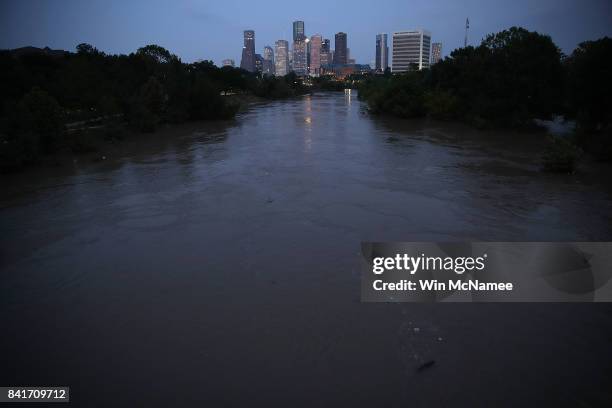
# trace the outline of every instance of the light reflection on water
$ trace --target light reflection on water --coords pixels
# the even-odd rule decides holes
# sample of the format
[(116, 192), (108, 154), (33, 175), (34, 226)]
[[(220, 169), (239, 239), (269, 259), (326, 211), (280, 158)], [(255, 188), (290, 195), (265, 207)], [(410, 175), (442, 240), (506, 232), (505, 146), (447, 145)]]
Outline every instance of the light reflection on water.
[(346, 104), (349, 105), (351, 105), (352, 95), (352, 89), (349, 88), (344, 90)]

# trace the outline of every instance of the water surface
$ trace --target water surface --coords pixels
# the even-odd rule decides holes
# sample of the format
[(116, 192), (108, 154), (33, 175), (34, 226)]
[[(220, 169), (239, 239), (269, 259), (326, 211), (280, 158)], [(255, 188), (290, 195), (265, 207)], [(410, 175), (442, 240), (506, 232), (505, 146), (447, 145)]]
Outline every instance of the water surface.
[[(167, 130), (143, 143), (138, 153), (109, 157), (101, 163), (3, 178), (4, 189), (0, 201), (0, 316), (3, 327), (0, 383), (8, 385), (70, 385), (73, 402), (88, 406), (151, 406), (190, 405), (241, 406), (264, 402), (288, 405), (458, 406), (577, 405), (609, 401), (612, 378), (612, 310), (605, 304), (361, 304), (358, 256), (360, 241), (463, 240), (527, 241), (552, 240), (612, 240), (612, 195), (608, 168), (586, 163), (576, 175), (545, 175), (538, 170), (544, 135), (478, 131), (460, 125), (369, 117), (354, 94), (331, 93), (256, 105), (231, 122), (193, 124)], [(436, 364), (420, 373), (416, 368), (432, 359)]]

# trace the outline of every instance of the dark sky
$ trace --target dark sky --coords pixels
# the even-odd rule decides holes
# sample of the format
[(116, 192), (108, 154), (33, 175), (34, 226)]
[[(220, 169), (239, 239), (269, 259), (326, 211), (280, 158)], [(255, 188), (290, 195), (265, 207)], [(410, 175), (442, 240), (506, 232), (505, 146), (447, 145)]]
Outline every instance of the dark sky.
[(108, 53), (129, 53), (146, 44), (155, 43), (167, 48), (187, 62), (208, 58), (219, 64), (223, 58), (234, 58), (239, 65), (242, 42), (242, 29), (254, 29), (256, 33), (256, 50), (261, 53), (265, 45), (272, 45), (276, 39), (291, 39), (291, 22), (298, 19), (305, 20), (306, 35), (319, 33), (332, 40), (334, 32), (347, 31), (351, 56), (361, 63), (370, 63), (374, 58), (376, 33), (424, 28), (432, 32), (433, 41), (442, 41), (444, 54), (463, 44), (465, 17), (470, 17), (470, 43), (477, 44), (486, 34), (516, 25), (551, 35), (553, 39), (564, 52), (569, 53), (581, 41), (612, 35), (612, 0), (414, 0), (378, 0), (374, 1), (340, 0), (269, 1), (265, 0), (238, 1), (180, 0), (169, 1), (149, 0), (0, 0), (0, 48), (12, 48), (30, 45), (71, 50), (79, 43), (87, 42)]

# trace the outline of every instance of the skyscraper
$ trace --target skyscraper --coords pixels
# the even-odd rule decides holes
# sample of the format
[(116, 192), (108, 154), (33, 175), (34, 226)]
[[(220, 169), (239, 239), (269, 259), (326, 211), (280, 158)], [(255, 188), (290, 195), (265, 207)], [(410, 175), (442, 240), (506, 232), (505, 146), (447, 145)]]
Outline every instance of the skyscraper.
[(293, 24), (293, 39), (294, 43), (299, 37), (305, 37), (305, 29), (304, 22), (302, 21), (294, 21)]
[(321, 45), (321, 51), (324, 52), (329, 52), (331, 51), (330, 40), (328, 39), (323, 39)]
[(264, 72), (263, 71), (263, 65), (264, 61), (262, 55), (260, 54), (255, 54), (255, 72), (260, 73)]
[(333, 63), (338, 65), (343, 64), (347, 64), (347, 34), (343, 32), (338, 32), (340, 33), (335, 34), (335, 46)]
[(387, 69), (388, 65), (388, 50), (387, 39), (388, 37), (386, 33), (383, 33), (376, 35), (376, 54), (375, 67), (376, 71), (383, 72)]
[(306, 48), (307, 68), (307, 74), (310, 73), (311, 55), (311, 45), (310, 40), (307, 36), (305, 40), (306, 44)]
[(320, 62), (321, 66), (328, 65), (332, 63), (332, 59), (330, 45), (330, 40), (328, 39), (324, 39), (322, 40), (321, 49)]
[(412, 66), (420, 70), (424, 68), (428, 68), (430, 64), (430, 48), (431, 34), (427, 31), (421, 29), (409, 31), (394, 32), (392, 42), (392, 64), (391, 68), (392, 72), (404, 72), (409, 70)]
[(284, 40), (279, 40), (275, 42), (275, 74), (279, 76), (283, 76), (289, 74), (289, 46), (288, 41)]
[(255, 34), (253, 30), (244, 30), (244, 43), (242, 51), (242, 55), (240, 67), (250, 72), (255, 72)]
[(316, 34), (311, 37), (310, 43), (310, 75), (319, 76), (320, 72), (321, 62), (322, 36), (320, 34)]
[(298, 35), (296, 39), (293, 44), (293, 72), (300, 76), (307, 76), (307, 52), (306, 37), (302, 35)]
[(263, 73), (269, 75), (274, 75), (275, 71), (274, 52), (274, 50), (269, 46), (265, 46), (264, 48), (263, 59)]
[(351, 57), (351, 55), (350, 48), (347, 47), (346, 57), (347, 59), (347, 64), (352, 65), (350, 64), (355, 64), (355, 59)]
[(434, 43), (432, 43), (431, 56), (431, 63), (432, 65), (437, 63), (437, 62), (441, 61), (442, 57), (442, 44), (438, 42)]

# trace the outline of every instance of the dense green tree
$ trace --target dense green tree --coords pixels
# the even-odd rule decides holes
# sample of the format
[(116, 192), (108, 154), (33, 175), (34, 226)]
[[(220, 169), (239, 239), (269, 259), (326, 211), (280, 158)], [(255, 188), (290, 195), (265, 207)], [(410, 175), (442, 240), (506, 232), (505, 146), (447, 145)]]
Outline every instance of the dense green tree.
[(418, 74), (415, 68), (405, 74), (368, 80), (359, 90), (373, 111), (391, 113), (402, 117), (419, 116), (426, 114), (441, 118), (456, 118), (465, 120), (480, 126), (491, 125), (516, 127), (530, 124), (533, 118), (547, 118), (561, 110), (563, 98), (563, 73), (560, 51), (548, 36), (515, 27), (487, 36), (479, 46), (461, 48), (454, 51), (444, 60)]
[(579, 158), (582, 153), (581, 149), (577, 147), (573, 140), (567, 137), (551, 137), (547, 148), (543, 155), (543, 166), (546, 171), (562, 173), (572, 173), (575, 169)]
[(410, 71), (405, 73), (388, 77), (379, 77), (370, 79), (363, 82), (359, 88), (359, 97), (367, 101), (371, 112), (376, 113), (389, 113), (402, 118), (423, 117), (426, 113), (424, 101), (426, 88), (425, 77), (425, 73), (421, 71)]
[(437, 119), (448, 120), (456, 118), (459, 103), (458, 98), (449, 91), (446, 91), (438, 89), (434, 89), (426, 92), (424, 96), (424, 108), (430, 116)]
[(137, 129), (144, 132), (153, 132), (157, 126), (165, 112), (165, 106), (166, 96), (162, 85), (155, 77), (151, 76), (145, 84), (143, 84), (138, 94), (134, 97), (129, 115), (129, 119), (132, 125)]
[(570, 114), (574, 115), (584, 131), (594, 131), (609, 126), (612, 120), (612, 38), (607, 37), (594, 41), (582, 42), (565, 62), (568, 74), (568, 86)]
[(44, 91), (38, 88), (34, 88), (16, 104), (8, 108), (10, 114), (4, 121), (3, 130), (4, 134), (0, 134), (0, 170), (4, 171), (20, 167), (21, 165), (37, 161), (43, 153), (55, 152), (64, 133), (63, 112), (56, 100)]
[(81, 43), (76, 46), (76, 48), (77, 54), (84, 55), (95, 55), (99, 54), (99, 51), (93, 46), (87, 43)]
[(612, 97), (612, 38), (605, 37), (596, 41), (582, 42), (565, 62), (567, 73), (568, 107), (568, 115), (576, 118), (577, 130), (577, 142), (583, 149), (595, 154), (599, 158), (605, 160), (612, 160)]
[(561, 63), (561, 52), (548, 36), (515, 27), (487, 36), (478, 47), (467, 47), (453, 51), (450, 57), (432, 67), (432, 86), (450, 92), (458, 98), (458, 114), (466, 119), (477, 118), (500, 125), (513, 126), (521, 126), (530, 122), (533, 117), (547, 118), (561, 109), (563, 74)]
[(172, 62), (178, 60), (178, 57), (159, 45), (152, 44), (138, 49), (136, 55), (147, 57), (153, 59), (156, 63), (160, 64), (164, 64)]
[(64, 128), (63, 123), (62, 111), (59, 105), (55, 99), (44, 91), (38, 88), (34, 88), (22, 98), (17, 107), (17, 122), (13, 129), (15, 135), (31, 134), (35, 136), (37, 142), (44, 151), (51, 152), (57, 149)]
[[(271, 98), (292, 96), (307, 92), (295, 75), (284, 78), (262, 78), (256, 74), (230, 67), (218, 68), (209, 60), (186, 65), (176, 55), (157, 45), (147, 45), (128, 55), (108, 55), (83, 42), (77, 46), (75, 53), (50, 53), (35, 49), (24, 52), (0, 50), (0, 161), (0, 168), (11, 168), (37, 160), (41, 153), (67, 148), (81, 152), (92, 151), (92, 144), (82, 142), (93, 137), (88, 131), (76, 131), (78, 127), (85, 128), (94, 121), (99, 128), (115, 129), (128, 123), (132, 128), (147, 132), (154, 131), (159, 123), (167, 122), (176, 123), (191, 119), (226, 119), (235, 115), (239, 106), (227, 94), (249, 93)], [(69, 124), (70, 132), (62, 132), (64, 124)], [(107, 131), (96, 132), (106, 138)]]

